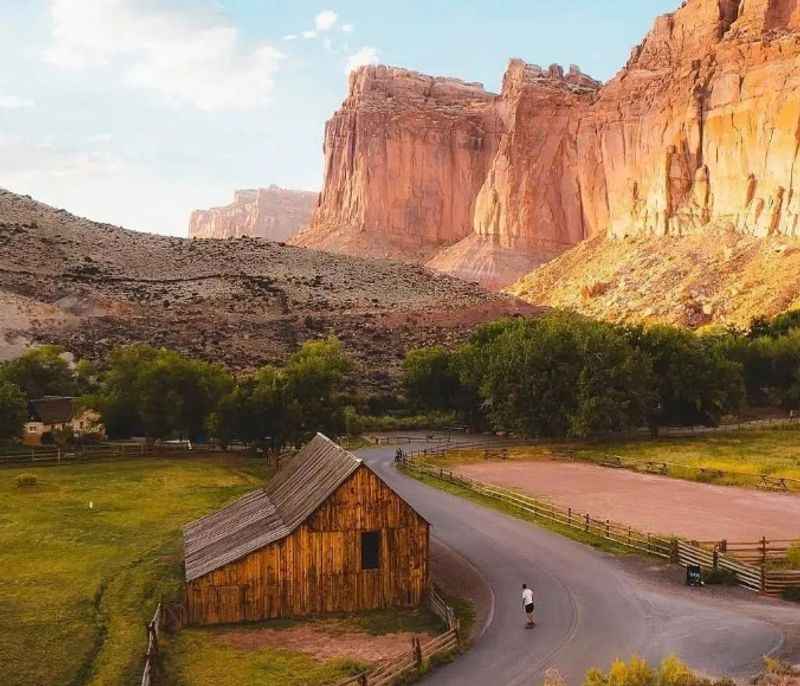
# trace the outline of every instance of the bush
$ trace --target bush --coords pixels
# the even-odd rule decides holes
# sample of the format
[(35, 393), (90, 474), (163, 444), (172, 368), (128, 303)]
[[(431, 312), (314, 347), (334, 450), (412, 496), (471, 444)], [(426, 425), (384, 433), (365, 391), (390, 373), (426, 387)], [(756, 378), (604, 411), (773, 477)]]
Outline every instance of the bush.
[(738, 582), (736, 575), (733, 571), (721, 568), (716, 568), (704, 575), (704, 580), (706, 584), (712, 585), (735, 586), (739, 583)]
[(583, 686), (734, 686), (734, 682), (728, 678), (713, 682), (694, 673), (683, 663), (675, 657), (669, 657), (663, 661), (657, 670), (650, 667), (647, 662), (638, 657), (634, 657), (627, 663), (618, 659), (606, 674), (597, 669), (589, 670)]
[(797, 544), (792, 545), (787, 552), (787, 560), (791, 568), (796, 569), (800, 569), (800, 543), (795, 543)]
[(38, 478), (34, 475), (28, 473), (24, 473), (16, 476), (15, 480), (17, 488), (29, 488), (38, 485)]
[(785, 589), (782, 594), (782, 598), (787, 601), (800, 603), (800, 588), (796, 587)]

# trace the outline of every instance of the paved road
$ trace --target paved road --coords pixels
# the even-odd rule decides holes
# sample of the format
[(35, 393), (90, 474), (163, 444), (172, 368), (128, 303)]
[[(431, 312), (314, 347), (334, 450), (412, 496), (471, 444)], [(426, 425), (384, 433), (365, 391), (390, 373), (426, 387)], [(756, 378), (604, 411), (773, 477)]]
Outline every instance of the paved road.
[[(452, 664), (435, 671), (425, 684), (468, 686), (540, 686), (545, 669), (556, 666), (570, 684), (580, 684), (585, 671), (592, 666), (607, 668), (613, 659), (638, 654), (654, 662), (673, 653), (698, 670), (711, 675), (749, 676), (759, 670), (762, 657), (781, 648), (784, 636), (778, 627), (704, 601), (656, 590), (623, 570), (622, 565), (611, 557), (540, 528), (422, 484), (396, 471), (392, 463), (394, 447), (359, 450), (359, 455), (431, 522), (433, 535), (471, 561), (486, 578), (495, 596), (494, 616), (485, 633), (472, 650)], [(522, 582), (532, 584), (536, 592), (538, 626), (533, 630), (525, 630), (521, 601)]]

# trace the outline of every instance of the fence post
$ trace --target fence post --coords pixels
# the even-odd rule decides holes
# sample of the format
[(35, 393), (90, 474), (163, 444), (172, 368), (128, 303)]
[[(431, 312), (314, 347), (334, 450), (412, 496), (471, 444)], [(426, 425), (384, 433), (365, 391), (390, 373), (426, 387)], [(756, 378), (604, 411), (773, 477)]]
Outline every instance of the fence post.
[(570, 506), (568, 509), (568, 526), (570, 526), (571, 528), (572, 522), (571, 524), (572, 514), (572, 509)]
[(766, 592), (766, 567), (762, 563), (760, 570), (761, 574), (760, 575), (760, 584), (762, 593)]
[(367, 674), (361, 674), (358, 678), (358, 680), (359, 686), (368, 686), (368, 678)]
[(674, 537), (671, 541), (671, 562), (678, 564), (680, 560), (679, 546), (678, 539)]
[(606, 538), (610, 538), (610, 520), (606, 520)]
[(719, 544), (719, 548), (720, 552), (725, 553), (727, 552), (727, 539), (723, 539)]
[(712, 564), (714, 570), (717, 570), (719, 566), (719, 551), (717, 546), (715, 546), (713, 552), (713, 560)]
[(412, 639), (412, 649), (415, 663), (418, 670), (420, 670), (422, 666), (422, 654), (420, 640), (416, 637)]
[(767, 558), (767, 541), (766, 537), (762, 537), (761, 543), (762, 563), (762, 569), (765, 564), (766, 566)]
[(585, 516), (585, 531), (588, 533), (590, 530), (590, 515), (587, 513)]

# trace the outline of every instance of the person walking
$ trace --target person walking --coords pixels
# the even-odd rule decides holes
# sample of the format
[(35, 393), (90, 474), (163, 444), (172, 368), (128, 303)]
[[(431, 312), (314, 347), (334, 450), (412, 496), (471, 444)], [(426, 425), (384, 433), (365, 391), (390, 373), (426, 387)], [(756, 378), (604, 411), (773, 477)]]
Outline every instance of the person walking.
[(534, 615), (534, 608), (535, 610), (533, 590), (523, 583), (522, 588), (522, 597), (524, 610), (527, 616), (527, 623), (526, 628), (529, 629), (535, 626)]

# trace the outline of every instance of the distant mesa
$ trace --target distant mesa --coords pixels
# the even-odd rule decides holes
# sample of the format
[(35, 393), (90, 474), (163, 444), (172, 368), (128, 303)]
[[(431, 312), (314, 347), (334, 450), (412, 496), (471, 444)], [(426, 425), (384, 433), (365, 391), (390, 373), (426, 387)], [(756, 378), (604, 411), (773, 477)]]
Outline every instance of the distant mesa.
[(275, 185), (264, 188), (237, 190), (234, 194), (234, 200), (230, 205), (204, 210), (196, 210), (192, 212), (189, 224), (189, 237), (219, 239), (246, 237), (255, 237), (280, 242), (286, 241), (300, 228), (308, 224), (319, 195), (315, 192), (284, 189)]

